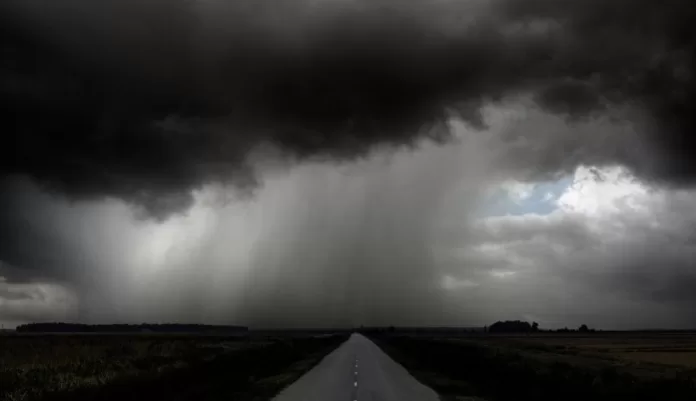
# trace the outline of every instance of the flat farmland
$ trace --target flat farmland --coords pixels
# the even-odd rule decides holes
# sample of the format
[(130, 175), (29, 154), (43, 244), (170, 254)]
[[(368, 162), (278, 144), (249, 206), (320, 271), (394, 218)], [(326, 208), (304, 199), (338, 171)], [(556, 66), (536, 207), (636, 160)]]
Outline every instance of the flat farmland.
[(420, 380), (440, 393), (443, 400), (456, 400), (477, 397), (481, 399), (506, 401), (535, 400), (607, 400), (696, 400), (696, 333), (597, 332), (585, 334), (537, 333), (526, 335), (488, 334), (482, 333), (449, 337), (414, 336), (393, 334), (374, 335), (373, 339), (391, 356), (403, 365)]
[(343, 341), (345, 336), (304, 337), (258, 336), (250, 338), (186, 334), (22, 334), (0, 336), (0, 400), (141, 400), (161, 399), (178, 400), (222, 398), (240, 400), (266, 399), (295, 380)]
[(555, 358), (573, 363), (606, 366), (607, 362), (611, 366), (632, 371), (632, 373), (653, 376), (691, 375), (696, 377), (696, 333), (627, 333), (594, 333), (589, 335), (557, 334), (547, 334), (523, 336), (492, 335), (480, 338), (479, 342), (488, 346), (497, 346), (517, 349), (530, 356)]

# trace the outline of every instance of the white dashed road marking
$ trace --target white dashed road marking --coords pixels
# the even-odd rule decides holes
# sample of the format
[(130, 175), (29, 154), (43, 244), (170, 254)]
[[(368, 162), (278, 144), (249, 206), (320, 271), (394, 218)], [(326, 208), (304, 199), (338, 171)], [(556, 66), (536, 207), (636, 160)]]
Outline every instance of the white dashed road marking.
[(356, 355), (355, 362), (355, 367), (354, 374), (355, 378), (354, 385), (355, 390), (354, 393), (353, 401), (357, 401), (357, 391), (358, 383), (357, 379), (358, 373), (358, 359)]

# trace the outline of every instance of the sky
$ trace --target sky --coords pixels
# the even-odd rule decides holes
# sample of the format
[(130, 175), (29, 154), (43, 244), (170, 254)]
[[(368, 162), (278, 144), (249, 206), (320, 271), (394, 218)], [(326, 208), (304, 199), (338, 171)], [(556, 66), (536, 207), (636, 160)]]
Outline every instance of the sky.
[(0, 115), (4, 124), (0, 154), (0, 321), (6, 328), (32, 321), (127, 322), (181, 322), (248, 325), (252, 327), (348, 327), (362, 325), (433, 326), (483, 326), (505, 318), (537, 321), (542, 328), (587, 326), (607, 329), (694, 328), (696, 299), (696, 165), (691, 157), (694, 142), (694, 9), (687, 0), (570, 0), (561, 4), (551, 0), (290, 0), (285, 2), (208, 0), (88, 1), (9, 0), (0, 5)]

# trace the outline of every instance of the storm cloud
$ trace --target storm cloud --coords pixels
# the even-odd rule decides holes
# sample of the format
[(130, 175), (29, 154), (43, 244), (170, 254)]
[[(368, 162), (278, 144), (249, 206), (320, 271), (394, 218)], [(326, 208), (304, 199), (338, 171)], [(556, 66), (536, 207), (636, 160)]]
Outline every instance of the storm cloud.
[[(0, 321), (23, 321), (62, 318), (92, 322), (170, 321), (250, 324), (257, 326), (347, 326), (363, 324), (432, 325), (486, 324), (506, 317), (541, 321), (543, 326), (586, 324), (608, 327), (691, 326), (694, 241), (694, 112), (694, 7), (686, 0), (610, 0), (376, 1), (348, 0), (234, 1), (212, 0), (85, 1), (7, 0), (0, 5), (0, 111), (2, 126), (0, 165)], [(514, 203), (537, 209), (488, 215), (491, 195), (511, 186), (518, 188)], [(529, 204), (528, 199), (540, 185), (559, 186), (558, 191)]]
[[(667, 183), (690, 184), (696, 171), (687, 152), (693, 149), (693, 99), (694, 10), (688, 1), (627, 0), (554, 2), (546, 0), (450, 1), (302, 1), (192, 1), (172, 0), (87, 2), (87, 1), (4, 1), (2, 13), (0, 88), (3, 121), (2, 172), (27, 174), (53, 189), (77, 198), (117, 197), (142, 208), (159, 219), (192, 205), (191, 190), (220, 181), (247, 191), (259, 185), (251, 157), (255, 150), (273, 148), (292, 161), (316, 158), (343, 160), (366, 155), (372, 148), (416, 145), (424, 137), (443, 141), (451, 136), (445, 125), (449, 117), (458, 115), (482, 129), (481, 106), (527, 92), (541, 108), (572, 120), (591, 117), (613, 106), (630, 107), (641, 113), (640, 141), (651, 147), (651, 154), (622, 160), (644, 177)], [(596, 140), (591, 136), (571, 141), (569, 150)], [(594, 157), (613, 162), (612, 152)]]

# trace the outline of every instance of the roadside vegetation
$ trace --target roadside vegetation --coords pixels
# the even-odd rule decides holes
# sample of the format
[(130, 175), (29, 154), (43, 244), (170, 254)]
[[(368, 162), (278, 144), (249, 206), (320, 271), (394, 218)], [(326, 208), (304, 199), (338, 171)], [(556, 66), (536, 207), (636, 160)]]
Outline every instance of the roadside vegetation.
[(154, 399), (183, 400), (203, 399), (266, 400), (294, 381), (345, 340), (345, 336), (335, 336), (292, 338), (247, 338), (197, 335), (99, 334), (85, 334), (79, 335), (61, 334), (41, 335), (0, 335), (0, 400), (150, 400)]
[[(401, 335), (397, 333), (378, 333), (371, 336), (382, 349), (411, 372), (417, 379), (441, 394), (443, 400), (473, 399), (474, 396), (493, 401), (522, 400), (563, 401), (639, 401), (644, 400), (677, 401), (696, 400), (696, 366), (683, 361), (696, 360), (696, 338), (695, 334), (683, 335), (590, 334), (585, 335), (552, 333), (515, 335), (511, 334), (478, 334), (451, 338)], [(654, 353), (662, 358), (631, 357), (632, 354), (643, 355)]]

